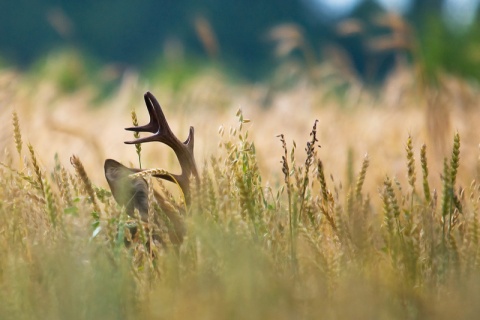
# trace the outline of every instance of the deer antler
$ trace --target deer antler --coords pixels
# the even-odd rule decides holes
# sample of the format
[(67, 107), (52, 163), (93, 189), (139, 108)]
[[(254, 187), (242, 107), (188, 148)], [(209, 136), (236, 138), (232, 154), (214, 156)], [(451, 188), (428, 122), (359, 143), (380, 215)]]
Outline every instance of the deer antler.
[(160, 105), (154, 96), (150, 92), (146, 92), (144, 98), (150, 118), (148, 125), (125, 128), (125, 130), (140, 132), (149, 132), (154, 134), (148, 137), (138, 139), (131, 141), (126, 141), (125, 144), (136, 144), (157, 141), (165, 144), (172, 148), (176, 155), (180, 164), (182, 170), (181, 174), (164, 174), (154, 175), (155, 177), (167, 180), (173, 182), (172, 177), (176, 180), (184, 193), (187, 204), (189, 204), (190, 198), (190, 179), (192, 175), (198, 180), (199, 177), (194, 156), (194, 128), (190, 127), (188, 138), (182, 143), (172, 132)]
[[(185, 142), (181, 142), (173, 133), (170, 128), (159, 103), (151, 93), (147, 92), (144, 97), (150, 118), (148, 125), (126, 128), (126, 130), (140, 132), (149, 132), (154, 134), (151, 136), (130, 141), (124, 142), (127, 144), (135, 144), (156, 141), (163, 143), (171, 147), (175, 153), (178, 159), (182, 170), (181, 174), (171, 174), (169, 173), (154, 175), (155, 177), (178, 183), (184, 194), (187, 206), (190, 204), (190, 182), (191, 176), (195, 177), (198, 183), (199, 177), (194, 157), (194, 128), (190, 127), (188, 138)], [(127, 214), (133, 217), (135, 208), (139, 211), (142, 220), (147, 222), (149, 205), (148, 200), (148, 185), (146, 180), (141, 177), (132, 177), (131, 175), (145, 170), (126, 167), (120, 163), (111, 159), (107, 159), (104, 164), (105, 176), (115, 199), (120, 205), (125, 206)], [(178, 244), (182, 243), (185, 232), (185, 227), (181, 218), (176, 211), (172, 209), (156, 191), (154, 195), (168, 220), (169, 237), (173, 244)], [(157, 224), (160, 218), (157, 214), (155, 220)]]

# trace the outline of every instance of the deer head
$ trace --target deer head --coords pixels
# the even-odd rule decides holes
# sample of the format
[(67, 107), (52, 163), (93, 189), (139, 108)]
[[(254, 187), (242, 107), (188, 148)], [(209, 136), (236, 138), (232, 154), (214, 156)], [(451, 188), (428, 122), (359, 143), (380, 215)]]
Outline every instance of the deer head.
[[(190, 184), (192, 176), (198, 181), (199, 177), (194, 157), (194, 128), (190, 127), (188, 138), (183, 142), (178, 139), (173, 133), (170, 128), (160, 105), (154, 96), (149, 91), (143, 95), (150, 118), (149, 123), (143, 126), (131, 127), (124, 129), (137, 132), (149, 132), (154, 134), (147, 137), (125, 142), (127, 144), (136, 144), (156, 141), (168, 145), (175, 152), (181, 167), (181, 174), (172, 174), (168, 173), (153, 175), (154, 177), (165, 180), (178, 183), (184, 195), (187, 207), (190, 203)], [(127, 214), (133, 217), (135, 208), (137, 209), (142, 220), (147, 222), (148, 218), (148, 185), (145, 179), (141, 177), (131, 178), (130, 175), (143, 171), (142, 169), (129, 168), (112, 159), (107, 159), (104, 164), (105, 174), (108, 183), (112, 193), (117, 203), (125, 207)], [(167, 223), (170, 239), (173, 244), (180, 244), (183, 240), (185, 229), (182, 220), (177, 211), (167, 204), (157, 192), (153, 193), (162, 212), (155, 212), (154, 221), (157, 225), (160, 222), (161, 216), (168, 219)]]

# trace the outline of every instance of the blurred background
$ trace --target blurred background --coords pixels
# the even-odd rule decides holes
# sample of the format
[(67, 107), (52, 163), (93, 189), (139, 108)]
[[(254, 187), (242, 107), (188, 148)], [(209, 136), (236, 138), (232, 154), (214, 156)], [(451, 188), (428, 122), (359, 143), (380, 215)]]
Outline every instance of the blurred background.
[[(96, 183), (104, 184), (103, 165), (104, 158), (114, 158), (127, 164), (139, 165), (134, 149), (122, 143), (133, 138), (123, 128), (131, 125), (130, 112), (135, 109), (141, 122), (147, 121), (142, 96), (148, 89), (157, 96), (179, 138), (184, 139), (190, 125), (196, 128), (196, 150), (198, 159), (207, 159), (217, 148), (222, 134), (238, 124), (235, 114), (242, 108), (245, 117), (252, 120), (248, 125), (259, 154), (259, 166), (266, 172), (280, 173), (279, 161), (283, 152), (276, 136), (283, 132), (289, 141), (305, 142), (315, 119), (319, 119), (318, 134), (322, 148), (320, 153), (335, 177), (345, 178), (346, 167), (369, 153), (378, 172), (378, 182), (382, 183), (385, 171), (404, 176), (404, 144), (409, 134), (413, 135), (416, 151), (427, 142), (429, 155), (441, 171), (443, 158), (449, 152), (454, 131), (461, 132), (466, 176), (480, 172), (478, 161), (479, 124), (480, 37), (479, 0), (327, 0), (235, 1), (107, 0), (99, 1), (20, 0), (2, 1), (0, 9), (0, 123), (9, 123), (13, 112), (17, 111), (25, 140), (35, 146), (46, 165), (54, 165), (56, 157), (65, 164), (73, 153), (79, 155), (89, 171), (94, 173)], [(174, 154), (170, 150), (148, 145), (144, 147), (145, 167), (161, 166), (178, 168)], [(13, 135), (9, 129), (0, 132), (0, 147), (8, 146), (13, 151)]]
[[(480, 79), (480, 22), (477, 16), (479, 0), (297, 0), (265, 1), (247, 0), (240, 2), (213, 0), (199, 1), (140, 0), (69, 1), (41, 0), (2, 1), (0, 13), (0, 65), (27, 70), (37, 67), (50, 55), (64, 51), (81, 55), (86, 73), (95, 73), (99, 66), (109, 65), (109, 76), (114, 78), (129, 69), (135, 69), (149, 77), (174, 69), (178, 78), (208, 65), (220, 68), (235, 78), (250, 81), (269, 79), (285, 58), (295, 59), (307, 69), (312, 69), (315, 64), (327, 60), (339, 63), (345, 71), (369, 84), (379, 84), (398, 63), (417, 61), (430, 81), (436, 81), (439, 71), (445, 71), (476, 80)], [(66, 86), (75, 86), (74, 78)]]

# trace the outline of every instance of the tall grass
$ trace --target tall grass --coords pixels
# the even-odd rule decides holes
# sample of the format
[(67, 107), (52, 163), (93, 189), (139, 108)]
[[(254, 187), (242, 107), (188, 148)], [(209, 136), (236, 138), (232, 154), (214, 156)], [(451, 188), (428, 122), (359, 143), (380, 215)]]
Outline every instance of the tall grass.
[[(132, 105), (141, 104), (142, 82), (127, 74), (117, 95), (103, 100), (101, 109), (87, 108), (95, 96), (93, 87), (84, 86), (67, 96), (50, 77), (41, 74), (34, 77), (1, 71), (0, 75), (0, 120), (6, 124), (0, 134), (0, 178), (0, 319), (172, 319), (195, 318), (218, 319), (416, 319), (476, 318), (479, 293), (479, 209), (478, 112), (461, 104), (475, 89), (462, 98), (453, 82), (446, 92), (438, 92), (430, 99), (419, 99), (412, 79), (397, 75), (389, 79), (388, 92), (377, 96), (352, 90), (340, 99), (333, 98), (328, 88), (302, 79), (288, 88), (226, 84), (223, 78), (210, 73), (191, 80), (175, 90), (156, 82), (163, 106), (176, 133), (183, 133), (191, 123), (196, 127), (196, 158), (201, 161), (200, 187), (192, 189), (192, 203), (183, 217), (188, 235), (178, 249), (163, 236), (164, 245), (146, 245), (152, 236), (151, 226), (129, 216), (114, 201), (101, 171), (104, 158), (111, 157), (139, 167), (170, 166), (175, 156), (159, 146), (125, 147), (122, 127), (146, 117), (144, 110), (131, 113)], [(176, 208), (184, 208), (182, 197), (173, 184), (155, 182), (154, 187)], [(152, 170), (145, 173), (144, 178), (153, 182)], [(133, 235), (129, 232), (135, 227), (140, 231)], [(160, 226), (161, 236), (168, 226)], [(242, 110), (232, 115), (240, 104)]]
[[(222, 129), (219, 149), (204, 162), (200, 188), (193, 189), (192, 203), (184, 218), (187, 228), (187, 237), (179, 250), (163, 246), (151, 248), (146, 246), (147, 231), (139, 221), (128, 217), (123, 209), (117, 205), (109, 191), (94, 184), (80, 157), (72, 156), (68, 166), (57, 160), (54, 167), (43, 167), (37, 157), (36, 146), (23, 142), (21, 120), (14, 112), (12, 134), (17, 155), (4, 154), (0, 168), (0, 247), (0, 319), (9, 319), (353, 319), (472, 319), (480, 312), (477, 301), (480, 296), (479, 231), (478, 216), (480, 185), (475, 179), (464, 188), (456, 175), (460, 167), (461, 138), (457, 132), (453, 135), (450, 155), (443, 160), (444, 167), (439, 184), (431, 183), (425, 145), (415, 151), (414, 136), (406, 137), (405, 158), (406, 184), (388, 173), (377, 186), (378, 194), (370, 194), (364, 187), (372, 169), (368, 155), (361, 163), (351, 162), (349, 172), (358, 172), (352, 183), (344, 186), (334, 177), (326, 178), (330, 163), (322, 160), (318, 147), (317, 120), (302, 144), (290, 144), (288, 136), (282, 134), (271, 142), (284, 151), (277, 166), (279, 185), (267, 185), (258, 164), (257, 148), (246, 127), (249, 122), (240, 110), (237, 114), (237, 124), (229, 130)], [(140, 237), (125, 243), (132, 222), (141, 227)], [(422, 193), (417, 185), (418, 165), (422, 173)], [(169, 201), (183, 202), (170, 194)], [(415, 158), (417, 150), (420, 154), (419, 164)]]

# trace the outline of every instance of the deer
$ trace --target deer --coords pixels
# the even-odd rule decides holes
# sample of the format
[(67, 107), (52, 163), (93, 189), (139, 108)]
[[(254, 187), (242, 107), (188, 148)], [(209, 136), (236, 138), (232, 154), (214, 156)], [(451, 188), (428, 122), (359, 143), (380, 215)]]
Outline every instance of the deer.
[[(146, 91), (144, 98), (150, 119), (147, 125), (124, 128), (128, 131), (153, 133), (152, 135), (131, 141), (125, 141), (124, 144), (139, 144), (151, 142), (160, 142), (170, 147), (174, 152), (179, 162), (181, 169), (181, 174), (173, 174), (165, 171), (161, 173), (152, 175), (153, 177), (176, 183), (183, 193), (186, 207), (190, 206), (191, 198), (191, 188), (192, 178), (199, 182), (199, 176), (194, 155), (194, 126), (190, 127), (187, 139), (183, 142), (177, 138), (171, 129), (159, 103), (152, 93)], [(147, 224), (149, 208), (148, 193), (149, 187), (147, 181), (141, 176), (131, 178), (131, 175), (148, 170), (127, 167), (114, 159), (106, 159), (104, 165), (105, 176), (115, 201), (120, 205), (124, 207), (128, 215), (135, 218), (135, 210), (138, 211), (141, 220)], [(168, 229), (168, 235), (171, 243), (177, 246), (182, 244), (186, 231), (183, 220), (184, 210), (180, 213), (167, 203), (158, 192), (154, 190), (154, 195), (161, 212), (154, 212), (154, 226), (159, 226), (163, 217)], [(161, 238), (157, 235), (157, 240), (164, 244)], [(136, 233), (136, 228), (130, 231)]]

